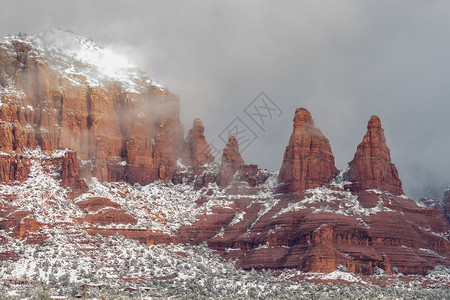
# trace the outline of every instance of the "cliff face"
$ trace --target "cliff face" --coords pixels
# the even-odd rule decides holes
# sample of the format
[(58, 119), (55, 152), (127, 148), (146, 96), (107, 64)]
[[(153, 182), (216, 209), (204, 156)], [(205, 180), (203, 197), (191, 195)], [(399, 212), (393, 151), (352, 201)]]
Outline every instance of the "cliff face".
[(390, 192), (396, 195), (403, 195), (402, 185), (395, 165), (391, 162), (390, 151), (387, 145), (380, 119), (376, 116), (372, 116), (367, 125), (367, 132), (363, 138), (362, 142), (358, 146), (354, 158), (349, 164), (349, 169), (343, 177), (352, 182), (351, 189), (356, 192), (371, 189), (377, 189)]
[[(157, 86), (140, 70), (127, 66), (108, 71), (108, 76), (103, 75), (103, 62), (94, 60), (104, 54), (94, 43), (69, 33), (56, 31), (34, 36), (4, 38), (0, 44), (0, 75), (1, 97), (0, 117), (3, 122), (0, 127), (0, 134), (3, 138), (0, 147), (1, 151), (9, 154), (20, 153), (26, 148), (34, 149), (38, 146), (45, 152), (51, 152), (58, 148), (68, 148), (76, 151), (81, 160), (93, 160), (92, 175), (103, 181), (125, 180), (132, 183), (137, 182), (145, 184), (157, 179), (170, 180), (175, 172), (176, 161), (182, 150), (183, 136), (183, 128), (179, 120), (179, 100), (177, 96)], [(21, 180), (20, 171), (17, 178), (8, 178)], [(56, 45), (50, 44), (56, 40), (60, 42)]]
[(309, 189), (318, 187), (328, 183), (339, 173), (334, 163), (334, 157), (328, 140), (315, 125), (310, 113), (305, 108), (300, 108), (296, 110), (294, 120), (294, 128), (284, 154), (282, 165), (279, 174), (279, 182), (285, 191), (295, 191)]

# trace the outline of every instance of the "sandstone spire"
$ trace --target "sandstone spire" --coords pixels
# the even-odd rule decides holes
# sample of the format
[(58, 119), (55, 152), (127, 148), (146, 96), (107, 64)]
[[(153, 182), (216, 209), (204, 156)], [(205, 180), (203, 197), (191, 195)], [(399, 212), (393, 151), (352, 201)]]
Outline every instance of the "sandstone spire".
[(328, 139), (321, 133), (320, 129), (316, 128), (313, 120), (309, 111), (303, 108), (298, 108), (295, 113), (294, 122), (294, 128), (284, 154), (283, 161), (279, 175), (279, 182), (282, 188), (288, 192), (309, 189), (319, 187), (328, 182), (339, 173), (334, 163), (334, 159)]
[(214, 160), (214, 158), (211, 153), (210, 147), (206, 141), (204, 134), (204, 127), (200, 119), (198, 118), (194, 120), (192, 129), (190, 129), (187, 136), (184, 144), (183, 163), (188, 166), (200, 166), (209, 163)]
[(446, 188), (444, 195), (444, 201), (443, 199), (444, 206), (444, 210), (445, 216), (450, 223), (450, 186)]
[(239, 151), (238, 142), (234, 136), (230, 136), (227, 144), (223, 150), (220, 172), (218, 177), (217, 182), (219, 186), (225, 186), (229, 185), (235, 173), (239, 170), (240, 166), (244, 164), (244, 161)]
[(378, 189), (390, 192), (396, 195), (403, 195), (402, 184), (399, 178), (395, 165), (391, 163), (390, 151), (387, 145), (380, 119), (374, 115), (369, 121), (367, 127), (367, 131), (362, 141), (358, 146), (353, 160), (349, 164), (349, 170), (344, 174), (344, 178), (352, 182), (351, 187), (352, 191), (360, 191), (368, 189)]

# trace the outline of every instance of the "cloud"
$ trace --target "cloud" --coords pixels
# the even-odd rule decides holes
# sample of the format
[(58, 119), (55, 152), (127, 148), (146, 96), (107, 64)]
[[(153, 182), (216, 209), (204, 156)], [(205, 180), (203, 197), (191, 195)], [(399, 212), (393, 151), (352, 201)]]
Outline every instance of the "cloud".
[(450, 64), (447, 53), (450, 48), (450, 1), (275, 1), (122, 1), (104, 1), (15, 1), (14, 6), (4, 3), (0, 17), (0, 33), (33, 32), (55, 27), (71, 29), (77, 33), (91, 38), (101, 45), (110, 46), (133, 59), (133, 63), (148, 71), (151, 78), (162, 83), (180, 96), (183, 123), (188, 128), (194, 118), (200, 117), (205, 125), (207, 139), (220, 146), (218, 135), (237, 115), (245, 121), (244, 107), (263, 90), (284, 110), (283, 116), (267, 126), (265, 132), (255, 127), (258, 138), (243, 154), (245, 160), (273, 170), (281, 165), (282, 155), (292, 129), (292, 119), (295, 108), (302, 106), (310, 110), (317, 125), (330, 140), (338, 168), (346, 168), (364, 134), (367, 122), (372, 114), (379, 114), (385, 129), (393, 160), (397, 166), (406, 191), (416, 197), (422, 196), (430, 185), (450, 185), (449, 155), (450, 141), (449, 127), (450, 89), (448, 83)]

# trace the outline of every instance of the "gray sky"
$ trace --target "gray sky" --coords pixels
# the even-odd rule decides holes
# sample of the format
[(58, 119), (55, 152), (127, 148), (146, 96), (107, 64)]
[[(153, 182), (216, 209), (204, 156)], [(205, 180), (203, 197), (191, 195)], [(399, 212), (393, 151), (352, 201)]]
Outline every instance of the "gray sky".
[[(242, 153), (245, 161), (272, 170), (278, 169), (292, 129), (292, 120), (295, 108), (304, 107), (310, 110), (317, 125), (330, 140), (338, 169), (346, 168), (365, 132), (367, 122), (373, 113), (381, 118), (393, 161), (397, 166), (407, 194), (417, 198), (425, 194), (442, 197), (440, 188), (450, 184), (450, 83), (450, 1), (415, 0), (395, 1), (351, 1), (166, 1), (91, 1), (1, 1), (0, 36), (21, 32), (36, 32), (57, 27), (72, 30), (78, 34), (91, 38), (102, 46), (111, 47), (131, 58), (132, 62), (148, 72), (151, 77), (181, 96), (181, 116), (187, 130), (195, 117), (200, 117), (205, 125), (207, 139), (220, 149), (224, 146), (219, 135), (237, 116), (259, 137)], [(261, 129), (244, 113), (244, 109), (262, 90), (284, 111), (280, 117), (276, 116)]]

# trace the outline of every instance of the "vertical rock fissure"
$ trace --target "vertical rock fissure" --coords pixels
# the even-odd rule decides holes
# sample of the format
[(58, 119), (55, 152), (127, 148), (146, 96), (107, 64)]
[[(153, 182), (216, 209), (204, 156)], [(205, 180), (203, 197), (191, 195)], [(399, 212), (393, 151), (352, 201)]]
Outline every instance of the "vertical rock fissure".
[(59, 125), (58, 131), (57, 142), (57, 146), (60, 146), (61, 135), (62, 121), (63, 115), (64, 97), (62, 93), (58, 96), (59, 100), (59, 104), (58, 121), (58, 127)]
[(121, 89), (120, 93), (118, 95), (118, 100), (114, 106), (114, 109), (118, 119), (119, 123), (119, 128), (122, 140), (122, 149), (120, 154), (122, 158), (126, 158), (128, 154), (127, 151), (127, 144), (130, 138), (130, 134), (129, 134), (131, 126), (132, 119), (127, 116), (128, 109), (131, 103), (129, 103), (127, 96)]
[(94, 149), (91, 147), (93, 147), (92, 138), (92, 132), (91, 130), (93, 121), (92, 114), (92, 88), (88, 88), (86, 96), (86, 100), (87, 114), (87, 120), (88, 140), (88, 157), (92, 159)]

